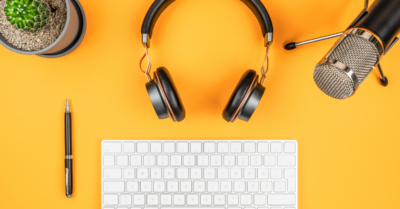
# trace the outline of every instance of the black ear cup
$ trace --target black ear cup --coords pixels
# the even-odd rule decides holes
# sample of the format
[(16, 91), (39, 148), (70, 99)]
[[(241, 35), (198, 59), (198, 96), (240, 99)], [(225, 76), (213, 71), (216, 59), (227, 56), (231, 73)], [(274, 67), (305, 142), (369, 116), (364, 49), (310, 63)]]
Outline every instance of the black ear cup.
[(264, 93), (265, 89), (263, 86), (258, 83), (258, 77), (257, 73), (253, 70), (247, 70), (240, 80), (226, 106), (223, 112), (223, 118), (228, 122), (234, 122), (238, 118), (244, 120), (248, 122), (251, 117), (259, 103)]
[(150, 99), (157, 114), (160, 119), (171, 117), (174, 121), (178, 121), (178, 122), (182, 121), (185, 117), (185, 110), (175, 86), (171, 76), (167, 69), (163, 67), (159, 67), (154, 73), (154, 77), (153, 80), (147, 83), (146, 86)]

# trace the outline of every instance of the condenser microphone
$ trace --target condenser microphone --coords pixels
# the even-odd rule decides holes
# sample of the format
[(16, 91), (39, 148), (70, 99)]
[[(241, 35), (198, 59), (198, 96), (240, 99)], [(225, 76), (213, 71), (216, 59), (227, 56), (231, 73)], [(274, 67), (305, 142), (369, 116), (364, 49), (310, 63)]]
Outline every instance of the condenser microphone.
[[(328, 53), (316, 66), (314, 72), (314, 80), (317, 86), (326, 94), (337, 99), (345, 99), (353, 95), (358, 88), (374, 68), (378, 65), (384, 54), (386, 54), (398, 39), (396, 37), (400, 31), (400, 0), (377, 0), (366, 12), (365, 9), (352, 25), (346, 30)], [(381, 81), (382, 85), (387, 85), (387, 80), (384, 76), (379, 65), (379, 69), (383, 78)]]

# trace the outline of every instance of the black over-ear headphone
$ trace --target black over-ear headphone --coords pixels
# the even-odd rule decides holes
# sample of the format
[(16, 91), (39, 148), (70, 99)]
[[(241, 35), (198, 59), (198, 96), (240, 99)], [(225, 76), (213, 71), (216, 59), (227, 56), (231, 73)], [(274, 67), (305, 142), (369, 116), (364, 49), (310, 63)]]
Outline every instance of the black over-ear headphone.
[[(161, 67), (156, 70), (152, 79), (150, 75), (151, 64), (148, 53), (148, 49), (150, 46), (150, 39), (157, 20), (161, 14), (174, 0), (155, 0), (147, 13), (143, 22), (141, 31), (142, 35), (142, 42), (145, 47), (145, 53), (140, 62), (140, 66), (146, 56), (149, 62), (146, 71), (141, 70), (146, 74), (147, 81), (146, 86), (150, 99), (157, 114), (160, 119), (171, 117), (175, 121), (182, 121), (185, 117), (185, 110), (177, 90), (170, 74), (165, 67)], [(273, 34), (273, 28), (271, 20), (265, 7), (260, 0), (241, 0), (250, 8), (257, 18), (260, 24), (264, 38), (264, 44), (267, 50), (264, 64), (261, 70), (263, 74), (259, 82), (258, 79), (259, 77), (254, 70), (247, 70), (240, 80), (229, 101), (223, 112), (223, 117), (227, 122), (234, 122), (237, 118), (248, 121), (251, 117), (259, 103), (266, 89), (262, 86), (266, 78), (266, 71), (264, 67), (267, 62), (268, 65), (268, 51), (272, 42)]]

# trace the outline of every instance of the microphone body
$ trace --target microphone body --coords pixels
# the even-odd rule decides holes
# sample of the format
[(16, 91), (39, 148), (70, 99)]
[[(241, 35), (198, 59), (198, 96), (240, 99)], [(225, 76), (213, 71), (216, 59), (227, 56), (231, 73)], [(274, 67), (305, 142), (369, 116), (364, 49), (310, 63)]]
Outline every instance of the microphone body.
[(360, 85), (379, 62), (384, 54), (400, 31), (400, 0), (378, 0), (368, 9), (368, 13), (361, 18), (354, 26), (347, 29), (334, 46), (315, 68), (314, 73), (314, 80), (317, 85), (323, 92), (332, 97), (338, 99), (345, 99), (353, 95)]

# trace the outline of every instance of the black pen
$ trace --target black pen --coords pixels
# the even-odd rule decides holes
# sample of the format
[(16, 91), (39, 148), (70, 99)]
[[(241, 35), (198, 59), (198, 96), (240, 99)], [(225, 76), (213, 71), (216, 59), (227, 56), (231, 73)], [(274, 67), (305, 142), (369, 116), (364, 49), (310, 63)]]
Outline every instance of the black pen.
[(72, 192), (72, 187), (73, 189), (72, 182), (72, 151), (71, 130), (71, 116), (69, 104), (69, 100), (68, 99), (66, 103), (65, 122), (65, 166), (66, 194), (67, 198), (71, 198)]

